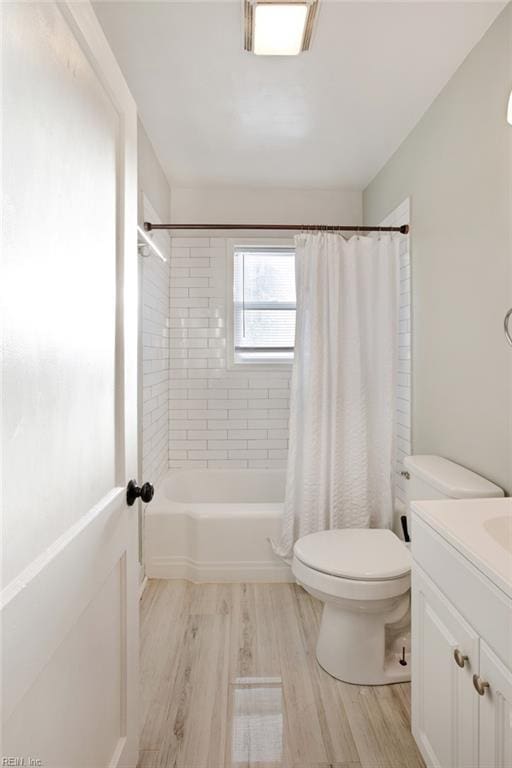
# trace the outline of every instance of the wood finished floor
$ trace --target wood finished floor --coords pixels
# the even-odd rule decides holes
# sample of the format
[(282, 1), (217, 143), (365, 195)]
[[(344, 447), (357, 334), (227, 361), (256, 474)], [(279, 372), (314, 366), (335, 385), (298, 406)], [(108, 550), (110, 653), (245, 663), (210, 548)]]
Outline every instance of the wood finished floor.
[(335, 680), (322, 670), (315, 659), (315, 646), (322, 605), (295, 584), (210, 584), (194, 585), (184, 581), (150, 581), (142, 598), (141, 627), (142, 732), (139, 768), (253, 768), (425, 768), (409, 730), (410, 685), (406, 684), (371, 688), (348, 685)]

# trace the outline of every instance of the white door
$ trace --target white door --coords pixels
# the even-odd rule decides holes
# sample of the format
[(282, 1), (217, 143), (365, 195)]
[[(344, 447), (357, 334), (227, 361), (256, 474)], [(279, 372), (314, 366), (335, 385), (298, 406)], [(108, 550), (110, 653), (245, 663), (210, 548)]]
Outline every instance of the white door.
[(4, 347), (3, 368), (2, 460), (3, 544), (2, 581), (2, 758), (52, 768), (135, 766), (137, 761), (138, 612), (136, 507), (126, 506), (126, 481), (137, 474), (136, 397), (137, 393), (136, 108), (89, 3), (12, 3), (1, 4), (3, 28), (3, 201), (4, 229), (2, 281)]
[[(480, 768), (510, 768), (512, 764), (512, 670), (507, 669), (491, 650), (482, 641), (480, 656), (480, 672), (479, 676), (480, 690), (484, 695), (479, 696), (475, 688), (475, 697), (480, 700)], [(489, 686), (481, 685), (487, 682)]]
[(478, 696), (473, 696), (472, 674), (478, 672), (479, 639), (476, 634), (424, 573), (415, 565), (413, 573), (412, 596), (412, 636), (413, 640), (412, 657), (412, 730), (416, 741), (429, 768), (472, 768), (478, 765)]

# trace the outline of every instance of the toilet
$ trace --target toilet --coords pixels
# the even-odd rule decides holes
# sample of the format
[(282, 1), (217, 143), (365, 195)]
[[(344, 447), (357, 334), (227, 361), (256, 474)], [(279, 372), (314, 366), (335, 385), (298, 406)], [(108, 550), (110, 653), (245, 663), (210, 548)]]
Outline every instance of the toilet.
[[(330, 675), (345, 682), (362, 685), (376, 685), (403, 682), (410, 679), (410, 585), (411, 557), (407, 545), (388, 529), (356, 529), (352, 528), (318, 532), (302, 537), (294, 546), (292, 570), (297, 581), (309, 593), (324, 603), (316, 651), (318, 662)], [(444, 458), (430, 455), (406, 457), (404, 462), (408, 478), (408, 508), (411, 500), (481, 498), (504, 496), (502, 489), (478, 475)]]

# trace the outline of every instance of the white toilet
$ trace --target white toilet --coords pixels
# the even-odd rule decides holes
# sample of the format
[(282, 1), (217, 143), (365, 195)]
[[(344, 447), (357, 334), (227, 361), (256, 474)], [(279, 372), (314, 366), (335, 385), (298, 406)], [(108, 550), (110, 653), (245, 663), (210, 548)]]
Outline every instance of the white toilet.
[[(316, 652), (320, 665), (335, 678), (354, 684), (375, 685), (402, 682), (410, 679), (409, 637), (410, 629), (410, 579), (411, 561), (409, 549), (392, 531), (381, 529), (342, 529), (309, 534), (295, 543), (292, 567), (295, 578), (309, 593), (322, 601), (324, 605)], [(440, 456), (409, 456), (404, 463), (409, 474), (408, 501), (424, 499), (503, 497), (503, 490), (476, 474)]]

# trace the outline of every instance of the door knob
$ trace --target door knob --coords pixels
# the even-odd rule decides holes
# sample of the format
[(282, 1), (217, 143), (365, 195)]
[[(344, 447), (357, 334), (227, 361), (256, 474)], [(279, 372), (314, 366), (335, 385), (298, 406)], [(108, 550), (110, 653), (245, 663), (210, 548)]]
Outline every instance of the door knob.
[(154, 495), (154, 486), (148, 482), (144, 483), (141, 487), (138, 487), (135, 480), (130, 480), (127, 486), (126, 493), (126, 501), (128, 506), (132, 506), (137, 498), (141, 498), (144, 503), (149, 503), (152, 499)]

